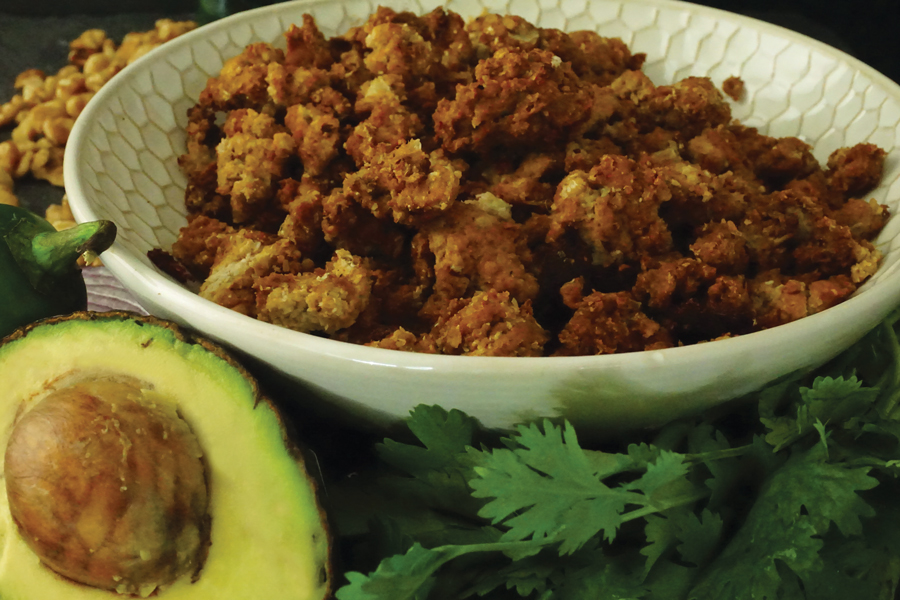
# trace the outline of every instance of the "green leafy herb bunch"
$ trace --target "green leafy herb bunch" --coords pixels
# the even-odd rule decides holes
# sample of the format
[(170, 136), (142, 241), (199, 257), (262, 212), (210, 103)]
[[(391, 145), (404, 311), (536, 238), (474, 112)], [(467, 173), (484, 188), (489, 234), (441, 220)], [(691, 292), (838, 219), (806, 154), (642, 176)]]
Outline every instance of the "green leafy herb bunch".
[(857, 344), (814, 373), (787, 377), (726, 410), (675, 423), (625, 443), (584, 448), (570, 423), (546, 421), (522, 425), (505, 437), (492, 436), (465, 414), (422, 404), (406, 420), (413, 439), (377, 444), (379, 466), (349, 478), (330, 490), (347, 573), (337, 600), (433, 600), (467, 598), (525, 598), (545, 600), (889, 600), (895, 598), (900, 580), (900, 348), (897, 331), (898, 311)]

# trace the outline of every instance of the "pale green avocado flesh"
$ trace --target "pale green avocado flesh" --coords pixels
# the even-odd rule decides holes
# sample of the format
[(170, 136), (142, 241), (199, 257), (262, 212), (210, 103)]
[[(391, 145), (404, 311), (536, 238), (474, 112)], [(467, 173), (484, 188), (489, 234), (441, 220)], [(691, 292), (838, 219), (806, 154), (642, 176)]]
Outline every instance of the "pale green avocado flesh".
[[(198, 575), (182, 577), (153, 593), (160, 600), (320, 600), (330, 595), (329, 536), (313, 480), (309, 476), (295, 446), (288, 440), (280, 416), (270, 403), (261, 397), (252, 378), (214, 345), (194, 340), (169, 323), (122, 314), (80, 314), (67, 318), (50, 320), (14, 334), (0, 348), (0, 448), (5, 448), (17, 421), (46, 395), (71, 380), (94, 376), (134, 378), (159, 397), (171, 399), (199, 442), (206, 466), (209, 495), (210, 538), (208, 554)], [(4, 600), (95, 600), (123, 598), (120, 594), (72, 582), (45, 566), (23, 540), (11, 516), (6, 491), (0, 488), (0, 597)]]

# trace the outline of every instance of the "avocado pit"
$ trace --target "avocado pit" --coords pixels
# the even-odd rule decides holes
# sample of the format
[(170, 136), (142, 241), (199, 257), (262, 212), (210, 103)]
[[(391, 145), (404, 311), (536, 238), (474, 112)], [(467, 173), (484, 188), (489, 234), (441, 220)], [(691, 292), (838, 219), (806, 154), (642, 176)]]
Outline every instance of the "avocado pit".
[(183, 576), (198, 575), (209, 545), (209, 492), (200, 444), (173, 404), (131, 379), (91, 378), (54, 390), (23, 415), (14, 426), (5, 454), (6, 490), (11, 514), (24, 540), (49, 569), (80, 584), (121, 593), (145, 596)]

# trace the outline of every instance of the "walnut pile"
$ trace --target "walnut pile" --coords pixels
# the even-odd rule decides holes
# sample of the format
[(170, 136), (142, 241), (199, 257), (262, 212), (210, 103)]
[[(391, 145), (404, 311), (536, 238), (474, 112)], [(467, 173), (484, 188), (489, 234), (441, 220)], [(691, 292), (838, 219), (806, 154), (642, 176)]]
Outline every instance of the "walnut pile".
[(109, 38), (103, 30), (90, 28), (69, 44), (68, 63), (54, 74), (47, 74), (37, 69), (29, 69), (19, 74), (13, 84), (18, 93), (0, 106), (0, 128), (12, 128), (10, 139), (0, 142), (0, 204), (20, 205), (13, 188), (15, 180), (30, 176), (60, 187), (64, 186), (62, 165), (65, 146), (75, 121), (96, 92), (123, 68), (152, 49), (196, 27), (195, 23), (188, 21), (178, 22), (168, 19), (160, 19), (151, 31), (127, 33), (120, 44)]
[[(878, 268), (880, 253), (871, 242), (888, 219), (888, 208), (864, 197), (881, 179), (885, 152), (870, 143), (839, 149), (822, 166), (800, 138), (772, 138), (733, 119), (727, 97), (709, 78), (693, 77), (658, 86), (641, 70), (645, 56), (632, 53), (621, 40), (586, 31), (570, 32), (536, 27), (520, 17), (485, 14), (468, 22), (441, 8), (422, 16), (380, 8), (362, 25), (327, 40), (309, 15), (285, 33), (286, 49), (256, 42), (228, 61), (188, 112), (187, 151), (179, 160), (188, 181), (185, 197), (188, 221), (171, 250), (155, 249), (150, 257), (171, 275), (194, 283), (201, 296), (249, 316), (303, 332), (354, 343), (398, 350), (471, 355), (532, 356), (601, 354), (663, 348), (751, 333), (820, 312), (850, 296)], [(739, 95), (734, 78), (727, 91)]]

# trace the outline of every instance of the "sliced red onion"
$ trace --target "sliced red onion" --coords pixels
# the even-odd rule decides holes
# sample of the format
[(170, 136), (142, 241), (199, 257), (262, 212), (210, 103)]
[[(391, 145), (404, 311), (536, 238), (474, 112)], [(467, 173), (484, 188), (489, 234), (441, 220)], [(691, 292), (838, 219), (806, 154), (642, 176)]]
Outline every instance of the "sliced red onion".
[(88, 302), (88, 310), (97, 312), (116, 311), (130, 311), (145, 315), (148, 313), (119, 281), (103, 266), (83, 268), (82, 272), (87, 290)]

